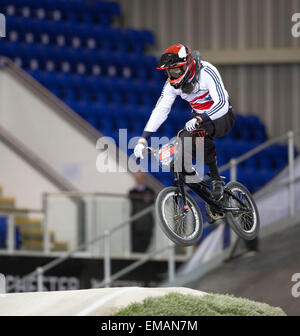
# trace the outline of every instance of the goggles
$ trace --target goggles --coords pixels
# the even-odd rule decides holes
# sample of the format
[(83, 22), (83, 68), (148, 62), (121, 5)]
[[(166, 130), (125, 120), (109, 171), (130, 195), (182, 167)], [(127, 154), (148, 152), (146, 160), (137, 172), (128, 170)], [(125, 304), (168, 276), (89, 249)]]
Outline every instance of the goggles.
[(185, 65), (178, 67), (166, 69), (166, 71), (168, 75), (171, 79), (177, 79), (182, 76), (185, 72), (186, 68), (186, 63)]

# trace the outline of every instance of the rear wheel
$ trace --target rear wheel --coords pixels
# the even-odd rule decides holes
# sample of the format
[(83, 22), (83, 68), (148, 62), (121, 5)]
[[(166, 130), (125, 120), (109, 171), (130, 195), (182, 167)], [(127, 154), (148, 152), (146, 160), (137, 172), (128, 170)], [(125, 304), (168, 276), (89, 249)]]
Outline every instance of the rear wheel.
[(238, 236), (246, 240), (252, 240), (256, 238), (258, 234), (260, 225), (260, 220), (258, 210), (254, 200), (251, 194), (245, 186), (238, 182), (233, 181), (228, 183), (224, 188), (232, 194), (232, 196), (225, 191), (224, 193), (225, 201), (227, 206), (232, 207), (240, 208), (240, 210), (232, 211), (228, 211), (226, 214), (226, 218), (230, 226)]
[(182, 196), (177, 193), (177, 187), (166, 187), (158, 194), (155, 205), (157, 218), (162, 229), (169, 239), (178, 245), (187, 246), (193, 245), (198, 242), (202, 235), (203, 229), (203, 219), (199, 207), (193, 198), (188, 194), (186, 194), (186, 198), (188, 207), (188, 211), (184, 212)]

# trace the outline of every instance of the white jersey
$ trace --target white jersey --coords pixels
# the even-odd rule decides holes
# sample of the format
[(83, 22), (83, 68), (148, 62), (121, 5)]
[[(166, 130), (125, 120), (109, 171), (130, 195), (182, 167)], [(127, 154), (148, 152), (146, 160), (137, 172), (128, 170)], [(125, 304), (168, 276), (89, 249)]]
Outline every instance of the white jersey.
[(195, 85), (193, 92), (189, 94), (183, 93), (181, 89), (176, 89), (172, 87), (168, 79), (164, 87), (160, 97), (148, 121), (144, 130), (146, 132), (156, 132), (163, 122), (166, 120), (177, 95), (180, 95), (182, 99), (188, 101), (192, 109), (198, 114), (203, 117), (204, 120), (209, 118), (212, 120), (218, 119), (227, 113), (229, 108), (229, 96), (225, 88), (219, 72), (213, 65), (206, 61), (202, 61), (202, 67), (200, 70), (200, 75), (198, 81)]

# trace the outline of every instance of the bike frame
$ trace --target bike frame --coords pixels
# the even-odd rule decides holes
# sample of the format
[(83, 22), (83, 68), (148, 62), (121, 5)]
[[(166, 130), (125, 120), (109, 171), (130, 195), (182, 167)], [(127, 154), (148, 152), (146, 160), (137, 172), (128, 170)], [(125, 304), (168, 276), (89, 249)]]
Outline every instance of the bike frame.
[(228, 190), (224, 189), (224, 193), (226, 193), (233, 197), (236, 200), (241, 204), (243, 208), (232, 207), (228, 207), (223, 204), (222, 199), (220, 200), (216, 200), (213, 198), (209, 189), (210, 188), (210, 184), (203, 181), (198, 182), (200, 183), (186, 183), (187, 186), (193, 191), (208, 204), (214, 208), (216, 210), (221, 212), (228, 211), (250, 211), (247, 206), (245, 209), (245, 206), (241, 200)]
[[(211, 185), (203, 180), (197, 183), (185, 183), (184, 180), (185, 174), (181, 172), (176, 172), (172, 171), (174, 178), (174, 184), (177, 188), (177, 195), (181, 195), (184, 205), (184, 212), (188, 212), (188, 206), (186, 200), (186, 191), (184, 185), (188, 186), (191, 190), (195, 192), (198, 196), (217, 211), (219, 212), (234, 211), (251, 211), (238, 197), (228, 190), (224, 189), (224, 193), (226, 193), (235, 199), (242, 207), (239, 208), (235, 207), (228, 207), (223, 204), (222, 200), (215, 200), (212, 195), (209, 189)], [(154, 149), (151, 147), (146, 147), (147, 153), (150, 151), (152, 154), (156, 155), (159, 149)], [(185, 129), (181, 129), (176, 136), (178, 140), (180, 133)], [(175, 145), (177, 145), (177, 140)]]

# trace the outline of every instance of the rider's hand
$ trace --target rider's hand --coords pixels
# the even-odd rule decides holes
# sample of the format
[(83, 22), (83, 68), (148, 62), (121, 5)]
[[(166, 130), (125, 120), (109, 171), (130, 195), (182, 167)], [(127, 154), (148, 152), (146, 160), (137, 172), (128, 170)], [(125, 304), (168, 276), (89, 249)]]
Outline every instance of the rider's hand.
[(137, 145), (135, 146), (134, 151), (134, 156), (135, 154), (136, 158), (139, 158), (144, 159), (143, 152), (146, 147), (146, 143), (147, 143), (146, 139), (142, 138), (140, 138)]
[(199, 127), (199, 123), (203, 122), (201, 121), (203, 120), (199, 117), (195, 117), (193, 118), (186, 123), (185, 126), (186, 130), (190, 132), (198, 128)]

